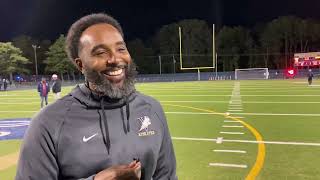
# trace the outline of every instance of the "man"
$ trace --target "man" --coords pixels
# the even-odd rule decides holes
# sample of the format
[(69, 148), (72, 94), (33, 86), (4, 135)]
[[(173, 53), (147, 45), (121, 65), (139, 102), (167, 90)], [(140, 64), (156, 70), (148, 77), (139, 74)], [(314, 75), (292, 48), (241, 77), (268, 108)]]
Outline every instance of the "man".
[(308, 78), (308, 82), (309, 86), (312, 85), (313, 74), (311, 69), (309, 69)]
[(41, 108), (43, 108), (43, 103), (45, 100), (45, 105), (48, 105), (48, 94), (50, 89), (49, 85), (46, 81), (46, 78), (44, 77), (42, 77), (41, 82), (38, 83), (38, 89), (37, 87), (41, 100)]
[(68, 33), (66, 43), (66, 50), (70, 58), (85, 77), (85, 84), (78, 85), (71, 93), (42, 110), (33, 120), (24, 138), (17, 170), (16, 180), (39, 179), (54, 180), (58, 179), (115, 180), (134, 180), (138, 179), (147, 180), (176, 180), (176, 162), (172, 142), (164, 113), (160, 104), (155, 100), (136, 91), (134, 86), (136, 70), (125, 44), (121, 27), (115, 19), (105, 14), (94, 14), (84, 17), (73, 24)]
[(1, 92), (2, 83), (2, 79), (0, 75), (0, 90)]
[(55, 74), (53, 74), (52, 77), (53, 82), (52, 85), (52, 91), (54, 95), (55, 100), (59, 99), (60, 98), (61, 88), (61, 81), (59, 80), (57, 75)]

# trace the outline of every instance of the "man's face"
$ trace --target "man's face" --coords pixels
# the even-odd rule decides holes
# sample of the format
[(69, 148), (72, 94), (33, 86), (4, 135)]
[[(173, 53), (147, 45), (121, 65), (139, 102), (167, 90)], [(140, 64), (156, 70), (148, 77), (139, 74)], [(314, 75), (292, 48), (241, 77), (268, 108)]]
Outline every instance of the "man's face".
[(79, 57), (76, 61), (79, 68), (83, 73), (89, 83), (90, 88), (96, 92), (114, 98), (119, 98), (130, 93), (134, 88), (134, 81), (135, 67), (131, 60), (131, 58), (124, 41), (118, 30), (109, 24), (98, 24), (91, 26), (84, 31), (80, 39)]

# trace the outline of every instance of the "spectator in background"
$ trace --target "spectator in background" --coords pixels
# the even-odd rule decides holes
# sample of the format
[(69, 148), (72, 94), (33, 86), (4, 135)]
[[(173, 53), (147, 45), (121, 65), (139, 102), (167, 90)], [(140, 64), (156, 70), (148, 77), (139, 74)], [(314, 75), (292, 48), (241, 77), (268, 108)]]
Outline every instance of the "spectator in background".
[(41, 81), (42, 82), (38, 83), (38, 90), (41, 100), (41, 108), (43, 108), (43, 102), (45, 99), (46, 106), (48, 103), (48, 94), (50, 89), (49, 85), (46, 81), (46, 78), (42, 77)]
[(3, 88), (5, 92), (7, 89), (8, 83), (9, 81), (8, 80), (4, 78), (3, 81)]
[(0, 90), (1, 92), (2, 82), (1, 77), (0, 79)]
[(308, 84), (311, 85), (312, 85), (313, 74), (311, 69), (309, 69), (308, 78)]
[(53, 80), (52, 87), (52, 92), (54, 93), (54, 97), (56, 100), (60, 98), (61, 88), (61, 81), (59, 80), (57, 75), (55, 74), (53, 74), (52, 77), (52, 82)]

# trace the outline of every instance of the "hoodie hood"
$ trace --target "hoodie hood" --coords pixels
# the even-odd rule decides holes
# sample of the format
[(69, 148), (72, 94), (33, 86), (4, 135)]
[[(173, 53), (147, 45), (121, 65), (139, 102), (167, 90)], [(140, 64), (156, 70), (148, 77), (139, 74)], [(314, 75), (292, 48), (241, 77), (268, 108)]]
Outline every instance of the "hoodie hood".
[(82, 104), (86, 106), (89, 109), (102, 109), (101, 102), (102, 98), (103, 100), (103, 108), (106, 109), (114, 109), (119, 108), (128, 104), (135, 99), (136, 95), (135, 91), (130, 94), (129, 96), (121, 98), (122, 99), (112, 99), (106, 96), (100, 96), (97, 94), (93, 92), (84, 84), (79, 84), (74, 88), (70, 94), (75, 98)]

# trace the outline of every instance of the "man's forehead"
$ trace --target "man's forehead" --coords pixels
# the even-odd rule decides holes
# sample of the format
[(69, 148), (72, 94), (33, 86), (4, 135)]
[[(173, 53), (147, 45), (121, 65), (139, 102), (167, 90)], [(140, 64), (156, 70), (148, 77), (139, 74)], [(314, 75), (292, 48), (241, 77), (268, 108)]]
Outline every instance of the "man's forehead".
[(115, 40), (116, 41), (123, 41), (123, 39), (120, 33), (116, 28), (111, 25), (104, 23), (100, 23), (102, 24), (96, 24), (89, 27), (83, 32), (81, 37), (80, 40), (81, 43), (88, 43), (96, 41), (101, 41), (106, 40), (111, 41)]

